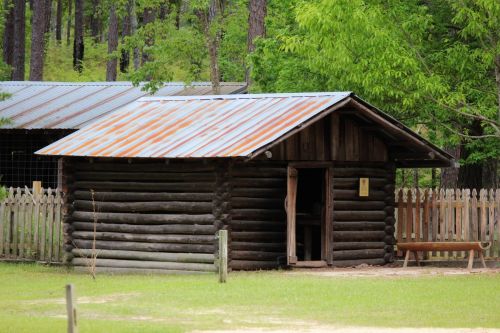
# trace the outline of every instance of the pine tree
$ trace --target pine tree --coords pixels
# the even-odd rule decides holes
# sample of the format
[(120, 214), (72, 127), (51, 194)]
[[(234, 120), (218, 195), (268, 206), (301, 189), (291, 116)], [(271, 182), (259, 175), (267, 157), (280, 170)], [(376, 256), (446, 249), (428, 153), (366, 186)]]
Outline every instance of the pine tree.
[(43, 81), (44, 47), (45, 42), (44, 33), (46, 25), (46, 7), (42, 1), (33, 1), (32, 27), (31, 46), (30, 71), (30, 80), (35, 81)]

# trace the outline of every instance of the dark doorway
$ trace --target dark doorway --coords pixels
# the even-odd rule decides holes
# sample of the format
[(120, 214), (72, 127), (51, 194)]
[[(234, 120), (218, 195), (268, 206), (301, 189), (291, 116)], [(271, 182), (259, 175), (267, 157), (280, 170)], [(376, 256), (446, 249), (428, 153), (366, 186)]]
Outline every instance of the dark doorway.
[(298, 261), (313, 261), (324, 260), (322, 251), (323, 245), (324, 224), (325, 190), (324, 192), (325, 173), (325, 169), (317, 168), (302, 168), (298, 170), (296, 213), (296, 248)]

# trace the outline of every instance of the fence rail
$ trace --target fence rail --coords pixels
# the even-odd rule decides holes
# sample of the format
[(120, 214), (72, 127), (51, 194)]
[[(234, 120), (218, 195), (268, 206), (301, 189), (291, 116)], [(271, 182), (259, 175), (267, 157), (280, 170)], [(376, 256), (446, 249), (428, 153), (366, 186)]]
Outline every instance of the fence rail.
[[(500, 189), (494, 190), (483, 189), (479, 190), (459, 189), (438, 190), (430, 189), (397, 189), (396, 194), (396, 237), (399, 242), (432, 241), (487, 241), (492, 243), (491, 248), (486, 251), (486, 258), (500, 259)], [(432, 258), (464, 258), (466, 254), (462, 251), (435, 251), (426, 255)]]
[(46, 189), (16, 189), (10, 188), (6, 199), (0, 202), (0, 260), (27, 260), (47, 262), (60, 262), (62, 258), (62, 220), (63, 194), (58, 190)]

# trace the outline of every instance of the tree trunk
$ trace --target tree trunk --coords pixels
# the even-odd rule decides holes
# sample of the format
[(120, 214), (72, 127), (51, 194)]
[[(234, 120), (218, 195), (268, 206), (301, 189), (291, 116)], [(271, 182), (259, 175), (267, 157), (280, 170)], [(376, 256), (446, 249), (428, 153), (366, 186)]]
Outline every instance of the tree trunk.
[(73, 4), (72, 0), (68, 0), (68, 15), (67, 20), (66, 39), (66, 44), (68, 45), (70, 44), (71, 36), (71, 30), (72, 16), (72, 12)]
[(437, 184), (436, 183), (436, 178), (437, 180), (436, 173), (436, 168), (432, 168), (431, 171), (431, 188), (435, 188)]
[(83, 38), (84, 30), (83, 0), (75, 0), (75, 13), (74, 36), (73, 59), (73, 66), (76, 71), (82, 72), (83, 68), (84, 50), (84, 42)]
[[(154, 8), (144, 8), (143, 15), (143, 26), (145, 26), (149, 23), (154, 22), (156, 18), (156, 12)], [(142, 58), (141, 63), (143, 64), (146, 62), (151, 61), (150, 56), (147, 52), (143, 51), (142, 54)], [(146, 46), (152, 46), (154, 42), (153, 37), (154, 36), (147, 36), (145, 42)]]
[(12, 76), (13, 80), (20, 81), (24, 81), (25, 69), (25, 4), (26, 4), (25, 0), (15, 0), (14, 5), (14, 28), (13, 63), (13, 72)]
[[(52, 0), (45, 0), (45, 8), (44, 13), (45, 11), (44, 28), (44, 32), (45, 34), (49, 34), (50, 32), (51, 23), (52, 11)], [(39, 1), (35, 1), (33, 2), (37, 2)]]
[(492, 189), (496, 189), (499, 187), (498, 174), (498, 160), (494, 159), (490, 159), (485, 161), (483, 165), (482, 176), (482, 186), (483, 188)]
[[(465, 163), (461, 165), (458, 174), (458, 182), (457, 187), (464, 188), (468, 188), (472, 189), (474, 188), (479, 189), (483, 187), (483, 163)], [(471, 136), (478, 136), (483, 135), (483, 129), (479, 120), (474, 120), (468, 129)], [(461, 147), (461, 159), (465, 160), (473, 153), (467, 145), (465, 141)]]
[[(99, 11), (99, 0), (92, 0), (92, 13), (90, 17), (90, 25), (91, 35), (97, 44), (100, 40), (100, 26), (101, 24), (98, 9)], [(114, 5), (113, 1), (111, 6), (115, 6)]]
[[(128, 5), (128, 15), (130, 19), (130, 32), (132, 36), (136, 33), (138, 25), (137, 19), (136, 6), (135, 0), (129, 0)], [(133, 59), (134, 69), (137, 70), (140, 65), (139, 50), (136, 46), (133, 50)]]
[[(459, 167), (449, 167), (441, 169), (440, 186), (442, 188), (451, 188), (449, 189), (457, 188), (458, 184)], [(459, 145), (452, 147), (445, 147), (444, 150), (448, 153), (455, 157), (456, 161), (461, 158), (461, 147)]]
[[(14, 38), (14, 10), (12, 7), (5, 13), (5, 22), (3, 40), (3, 60), (8, 66), (13, 66), (13, 60)], [(10, 7), (12, 3), (12, 0), (4, 0), (4, 8)]]
[[(118, 21), (116, 11), (116, 5), (113, 3), (110, 8), (110, 12), (108, 36), (108, 57), (117, 50), (118, 42)], [(117, 60), (116, 56), (112, 56), (112, 58), (108, 59), (107, 63), (106, 72), (106, 81), (116, 81), (117, 75)]]
[[(248, 53), (253, 52), (255, 48), (254, 41), (256, 37), (265, 37), (265, 19), (267, 12), (267, 0), (249, 0), (249, 9), (248, 26), (247, 45), (247, 49)], [(245, 75), (247, 86), (250, 85), (250, 69), (248, 65), (247, 67)]]
[(42, 1), (34, 1), (33, 5), (32, 24), (31, 49), (30, 70), (30, 81), (43, 81), (44, 44), (45, 44), (44, 30), (46, 26), (45, 22), (46, 16), (46, 8)]
[(62, 36), (62, 0), (57, 0), (56, 22), (56, 40), (59, 44), (61, 42)]
[[(119, 68), (121, 73), (127, 73), (130, 61), (130, 53), (128, 49), (122, 48), (120, 54)], [(131, 20), (129, 14), (130, 10), (128, 8), (127, 10), (127, 14), (123, 19), (122, 26), (121, 39), (123, 43), (125, 39), (125, 37), (130, 36), (131, 32)]]

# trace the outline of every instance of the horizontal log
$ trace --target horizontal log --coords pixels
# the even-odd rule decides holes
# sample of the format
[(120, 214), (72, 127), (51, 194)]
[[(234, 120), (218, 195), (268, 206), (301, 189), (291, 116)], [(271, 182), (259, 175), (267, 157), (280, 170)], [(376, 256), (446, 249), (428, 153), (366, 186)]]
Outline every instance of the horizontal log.
[(238, 219), (253, 220), (265, 220), (269, 221), (284, 220), (286, 219), (286, 213), (284, 209), (244, 209), (238, 208), (232, 210), (232, 218), (238, 220)]
[(333, 234), (334, 242), (341, 242), (345, 241), (349, 242), (362, 241), (382, 241), (387, 234), (383, 231), (335, 231), (334, 229)]
[(348, 168), (334, 167), (334, 179), (343, 177), (347, 178), (352, 177), (386, 177), (390, 176), (390, 172), (384, 168), (376, 168), (354, 167), (346, 167)]
[(383, 242), (340, 242), (334, 239), (334, 241), (332, 245), (334, 251), (335, 250), (348, 250), (369, 249), (378, 249), (385, 248), (386, 244)]
[(177, 163), (171, 163), (167, 164), (162, 162), (146, 163), (135, 161), (131, 163), (120, 163), (116, 161), (112, 162), (96, 162), (92, 163), (86, 162), (77, 162), (71, 165), (77, 171), (88, 171), (92, 170), (107, 171), (112, 171), (120, 170), (128, 172), (190, 172), (206, 172), (214, 170), (214, 166), (209, 164), (205, 164), (200, 161), (193, 163), (188, 163), (184, 161), (180, 161)]
[(242, 220), (235, 220), (233, 219), (230, 223), (231, 229), (234, 231), (254, 231), (258, 230), (273, 231), (280, 231), (284, 232), (286, 229), (286, 220), (278, 221), (264, 221)]
[(333, 260), (347, 260), (366, 259), (379, 258), (383, 258), (385, 254), (385, 250), (383, 249), (369, 249), (349, 250), (345, 250), (333, 251)]
[(272, 208), (277, 209), (284, 207), (284, 200), (277, 198), (262, 198), (240, 197), (234, 197), (234, 195), (231, 199), (231, 203), (233, 208)]
[(253, 177), (249, 178), (237, 177), (233, 177), (231, 183), (236, 187), (242, 187), (275, 188), (286, 188), (286, 177), (272, 178)]
[(150, 172), (141, 171), (133, 172), (109, 171), (77, 171), (73, 174), (77, 180), (100, 181), (104, 180), (107, 181), (140, 181), (144, 180), (149, 181), (162, 181), (185, 182), (201, 181), (204, 182), (215, 182), (215, 172), (197, 173), (175, 172), (166, 173)]
[(384, 229), (387, 234), (394, 234), (395, 230), (395, 227), (391, 225), (386, 225), (385, 229)]
[[(133, 260), (100, 259), (98, 257), (95, 261), (95, 266), (100, 267), (132, 268), (157, 269), (176, 270), (199, 271), (215, 272), (216, 268), (214, 264), (198, 263), (163, 262), (155, 261)], [(71, 263), (75, 266), (84, 266), (88, 265), (88, 258), (74, 258)]]
[(491, 246), (491, 242), (411, 242), (407, 243), (397, 243), (398, 250), (423, 251), (464, 251), (473, 250), (477, 251), (489, 249)]
[(333, 215), (334, 221), (354, 221), (358, 220), (358, 221), (362, 220), (375, 221), (384, 221), (387, 215), (384, 211), (335, 211), (334, 209)]
[(231, 252), (231, 256), (232, 260), (246, 260), (269, 261), (276, 261), (278, 257), (285, 257), (286, 253), (284, 252), (271, 252), (255, 251), (233, 250)]
[(333, 226), (333, 230), (344, 231), (354, 231), (359, 230), (357, 231), (370, 230), (385, 230), (386, 226), (385, 222), (363, 221), (356, 221), (342, 222), (334, 221)]
[(192, 192), (194, 191), (199, 192), (212, 192), (215, 187), (215, 183), (201, 182), (179, 183), (160, 183), (156, 182), (152, 183), (138, 182), (122, 182), (100, 181), (74, 181), (74, 187), (78, 189), (108, 190), (146, 191), (169, 191)]
[(384, 209), (384, 210), (388, 216), (390, 216), (394, 215), (394, 213), (395, 209), (394, 206), (386, 206)]
[[(117, 274), (122, 275), (126, 274), (137, 275), (150, 275), (154, 274), (177, 275), (206, 274), (213, 274), (212, 272), (200, 271), (175, 270), (157, 269), (131, 268), (104, 267), (96, 267), (95, 273), (100, 274)], [(78, 273), (89, 274), (89, 269), (85, 266), (74, 266), (74, 272)]]
[(233, 239), (230, 246), (233, 251), (237, 250), (254, 251), (280, 252), (285, 251), (286, 249), (286, 242), (264, 243), (266, 242), (248, 242), (236, 241)]
[[(112, 192), (94, 191), (94, 200), (101, 201), (124, 201), (128, 202), (151, 201), (203, 201), (213, 201), (213, 193), (163, 193), (155, 192), (157, 193), (139, 192)], [(74, 193), (74, 198), (82, 200), (92, 200), (92, 195), (90, 190), (76, 190)]]
[(386, 205), (384, 201), (373, 201), (345, 200), (334, 200), (334, 209), (337, 210), (382, 210), (386, 208)]
[[(334, 189), (352, 189), (359, 188), (359, 178), (334, 178), (333, 185)], [(389, 184), (388, 183), (388, 180), (384, 178), (375, 178), (371, 177), (373, 178), (369, 178), (369, 184), (370, 190), (375, 189), (383, 189), (385, 185)]]
[(287, 171), (286, 167), (260, 167), (256, 166), (248, 167), (244, 167), (234, 166), (232, 172), (233, 177), (287, 177)]
[(334, 260), (333, 262), (333, 266), (336, 267), (353, 267), (358, 266), (363, 264), (370, 265), (383, 265), (387, 262), (382, 258), (376, 258), (372, 259), (367, 259), (347, 260)]
[[(96, 240), (96, 249), (117, 250), (140, 251), (167, 252), (188, 253), (213, 253), (215, 248), (213, 245), (201, 244), (183, 244), (161, 243), (128, 242), (118, 241), (104, 241)], [(73, 242), (76, 248), (83, 249), (91, 249), (93, 241), (87, 240), (74, 239)]]
[(231, 194), (235, 197), (241, 197), (264, 198), (280, 198), (284, 199), (286, 195), (286, 188), (260, 188), (238, 187), (234, 187)]
[(118, 233), (120, 232), (102, 232), (82, 231), (76, 231), (71, 234), (73, 239), (86, 239), (93, 240), (91, 239), (104, 240), (119, 241), (140, 242), (163, 243), (176, 243), (207, 244), (213, 244), (215, 240), (215, 235), (180, 235), (170, 234), (166, 235), (146, 234)]
[(211, 224), (214, 222), (214, 218), (212, 214), (189, 215), (190, 214), (149, 214), (127, 213), (113, 213), (89, 212), (75, 211), (72, 215), (73, 220), (88, 221), (92, 221), (97, 220), (97, 222), (108, 223), (117, 223), (140, 224)]
[[(137, 260), (172, 262), (195, 263), (206, 263), (213, 264), (215, 260), (214, 254), (196, 253), (174, 253), (152, 252), (132, 251), (110, 250), (102, 250), (98, 250), (98, 258), (116, 259)], [(72, 254), (79, 257), (90, 258), (93, 253), (93, 249), (73, 249)]]
[(278, 242), (282, 241), (286, 239), (286, 232), (274, 232), (266, 231), (260, 232), (254, 231), (256, 232), (244, 231), (232, 231), (231, 236), (233, 241), (253, 241), (260, 242), (271, 241)]
[(192, 213), (211, 213), (213, 206), (211, 202), (183, 202), (179, 201), (161, 202), (114, 202), (108, 202), (76, 200), (74, 202), (74, 206), (76, 210), (107, 212), (169, 212)]
[(233, 270), (254, 270), (275, 269), (279, 267), (278, 261), (261, 261), (239, 260), (231, 260), (231, 261), (230, 265)]
[(359, 197), (359, 191), (357, 190), (333, 189), (333, 193), (334, 201), (339, 200), (351, 200), (353, 199), (361, 201), (381, 200), (385, 200), (388, 196), (387, 192), (375, 190), (370, 190), (368, 197)]
[[(96, 226), (96, 231), (103, 232), (120, 232), (142, 234), (171, 234), (214, 235), (217, 230), (212, 224), (206, 225), (173, 224), (161, 225), (141, 225), (119, 224), (97, 223)], [(72, 230), (87, 231), (94, 231), (94, 222), (74, 222), (71, 224)]]

